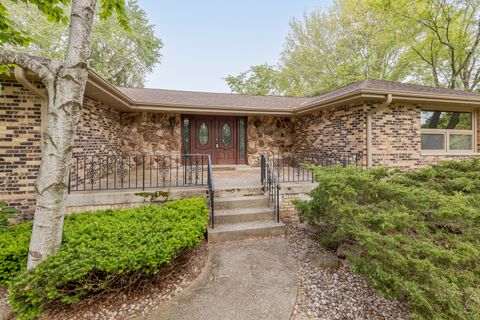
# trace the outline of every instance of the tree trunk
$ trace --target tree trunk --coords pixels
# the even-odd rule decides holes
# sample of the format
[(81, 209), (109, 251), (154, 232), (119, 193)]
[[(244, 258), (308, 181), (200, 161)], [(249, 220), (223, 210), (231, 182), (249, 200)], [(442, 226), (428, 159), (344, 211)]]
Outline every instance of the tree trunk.
[(79, 120), (88, 73), (88, 60), (91, 50), (92, 29), (96, 0), (74, 0), (72, 4), (69, 39), (65, 63), (54, 70), (52, 80), (47, 85), (49, 101), (47, 122), (43, 134), (42, 161), (38, 177), (35, 184), (37, 195), (36, 209), (34, 217), (33, 228), (29, 251), (27, 268), (33, 268), (40, 262), (59, 249), (61, 244), (65, 209), (65, 199), (67, 191), (69, 174), (69, 167), (72, 155), (77, 124)]

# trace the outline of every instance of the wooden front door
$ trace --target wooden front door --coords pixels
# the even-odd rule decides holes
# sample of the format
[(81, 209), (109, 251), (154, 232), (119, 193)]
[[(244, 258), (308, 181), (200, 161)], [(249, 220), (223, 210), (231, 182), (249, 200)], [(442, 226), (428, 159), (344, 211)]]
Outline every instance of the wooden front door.
[(193, 142), (192, 146), (195, 154), (209, 154), (212, 158), (212, 162), (214, 157), (213, 149), (215, 144), (214, 139), (215, 131), (214, 133), (215, 120), (213, 117), (205, 116), (197, 117), (193, 123), (192, 137), (191, 141)]
[[(187, 116), (190, 130), (189, 134), (191, 143), (190, 153), (197, 154), (211, 154), (213, 164), (232, 164), (245, 163), (245, 159), (239, 159), (239, 153), (238, 118), (233, 116)], [(246, 140), (242, 139), (243, 143)]]
[(237, 159), (236, 150), (237, 150), (236, 127), (235, 117), (223, 117), (217, 116), (215, 126), (215, 164), (235, 164)]

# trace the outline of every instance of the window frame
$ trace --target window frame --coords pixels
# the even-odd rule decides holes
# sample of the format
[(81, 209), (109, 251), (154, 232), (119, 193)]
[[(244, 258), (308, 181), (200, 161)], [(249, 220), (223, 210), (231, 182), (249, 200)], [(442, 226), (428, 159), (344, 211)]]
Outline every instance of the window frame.
[[(442, 134), (444, 137), (444, 148), (440, 150), (436, 150), (422, 149), (420, 144), (421, 153), (427, 155), (453, 155), (472, 154), (477, 152), (477, 111), (474, 109), (463, 109), (459, 110), (450, 108), (432, 107), (422, 107), (420, 111), (420, 139), (423, 134)], [(453, 112), (472, 113), (472, 129), (468, 130), (460, 129), (446, 129), (424, 128), (421, 127), (421, 111), (430, 111)], [(468, 135), (472, 136), (472, 145), (471, 149), (463, 150), (450, 149), (450, 135)]]

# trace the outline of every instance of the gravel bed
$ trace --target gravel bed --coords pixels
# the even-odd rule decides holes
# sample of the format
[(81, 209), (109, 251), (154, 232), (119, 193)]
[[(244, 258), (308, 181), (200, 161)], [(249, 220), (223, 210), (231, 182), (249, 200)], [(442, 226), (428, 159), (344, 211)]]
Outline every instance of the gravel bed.
[[(162, 273), (162, 276), (157, 278), (127, 292), (122, 292), (118, 294), (105, 296), (95, 300), (88, 300), (80, 302), (68, 307), (60, 306), (51, 308), (42, 315), (41, 319), (48, 320), (56, 319), (69, 320), (84, 320), (88, 319), (103, 320), (143, 319), (145, 315), (164, 301), (168, 300), (188, 286), (201, 272), (206, 262), (208, 255), (208, 245), (204, 241), (200, 246), (182, 257), (180, 262), (178, 258), (167, 271)], [(0, 305), (5, 303), (7, 297), (4, 290), (3, 292), (0, 287)]]
[(297, 259), (299, 274), (299, 286), (295, 308), (291, 320), (322, 319), (391, 319), (399, 320), (410, 319), (406, 305), (398, 301), (390, 301), (376, 294), (373, 288), (369, 286), (364, 278), (353, 272), (345, 260), (340, 260), (339, 268), (324, 268), (316, 266), (310, 261), (308, 253), (313, 252), (328, 255), (333, 255), (312, 239), (313, 233), (305, 226), (301, 224), (295, 216), (286, 217), (287, 231), (287, 236), (293, 256)]

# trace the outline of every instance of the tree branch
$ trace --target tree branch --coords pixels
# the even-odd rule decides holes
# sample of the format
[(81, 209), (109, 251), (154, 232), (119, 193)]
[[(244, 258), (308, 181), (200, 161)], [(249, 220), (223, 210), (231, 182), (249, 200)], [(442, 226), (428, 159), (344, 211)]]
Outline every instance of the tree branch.
[(59, 62), (35, 57), (27, 54), (14, 51), (6, 50), (0, 50), (0, 64), (15, 64), (23, 68), (31, 71), (41, 78), (46, 84), (50, 84), (55, 77), (56, 72), (61, 65)]

